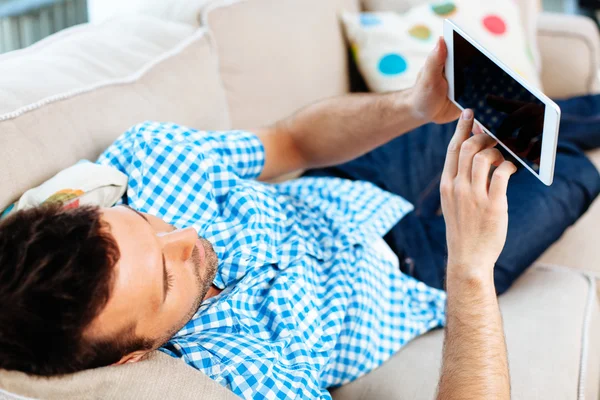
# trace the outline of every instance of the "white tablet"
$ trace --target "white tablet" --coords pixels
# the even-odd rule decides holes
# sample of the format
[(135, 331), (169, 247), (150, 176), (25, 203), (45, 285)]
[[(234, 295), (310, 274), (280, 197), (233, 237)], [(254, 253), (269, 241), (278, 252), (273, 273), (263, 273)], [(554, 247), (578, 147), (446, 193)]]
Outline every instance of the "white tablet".
[(551, 185), (553, 180), (560, 116), (559, 106), (530, 84), (517, 73), (506, 66), (487, 50), (449, 20), (444, 21), (444, 39), (448, 49), (448, 54), (445, 70), (447, 80), (449, 84), (449, 98), (461, 109), (470, 108), (474, 110), (475, 118), (485, 132), (497, 140), (503, 148), (546, 185)]

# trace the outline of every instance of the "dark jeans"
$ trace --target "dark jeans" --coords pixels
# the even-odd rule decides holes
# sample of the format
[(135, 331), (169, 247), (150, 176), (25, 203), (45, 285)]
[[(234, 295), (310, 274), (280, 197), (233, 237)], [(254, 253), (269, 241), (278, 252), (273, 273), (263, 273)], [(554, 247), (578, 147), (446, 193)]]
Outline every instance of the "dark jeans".
[[(585, 96), (557, 102), (562, 110), (561, 127), (556, 162), (554, 184), (548, 188), (523, 167), (512, 177), (508, 189), (509, 219), (508, 238), (504, 249), (495, 266), (495, 281), (497, 293), (501, 294), (571, 225), (585, 212), (600, 191), (600, 175), (584, 154), (584, 150), (600, 147), (600, 96)], [(454, 132), (456, 123), (442, 125), (428, 124), (388, 143), (355, 160), (338, 166), (308, 171), (305, 176), (332, 176), (356, 180), (370, 181), (385, 190), (402, 196), (415, 205), (415, 210), (400, 221), (384, 238), (401, 260), (401, 268), (406, 273), (433, 287), (443, 289), (445, 280), (446, 252), (445, 223), (440, 211), (439, 185), (447, 146)]]

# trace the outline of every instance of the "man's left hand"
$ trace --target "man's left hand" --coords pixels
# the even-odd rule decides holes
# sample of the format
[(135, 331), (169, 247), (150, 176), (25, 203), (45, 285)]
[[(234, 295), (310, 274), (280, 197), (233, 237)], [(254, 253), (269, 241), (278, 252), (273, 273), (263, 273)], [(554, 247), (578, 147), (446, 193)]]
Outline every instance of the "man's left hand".
[(439, 124), (447, 123), (456, 120), (460, 114), (460, 110), (451, 102), (447, 96), (448, 92), (448, 83), (444, 75), (444, 68), (447, 56), (447, 48), (443, 39), (440, 37), (435, 49), (430, 53), (423, 68), (418, 75), (417, 81), (411, 91), (412, 103), (414, 107), (415, 116), (419, 119), (425, 122), (433, 122)]

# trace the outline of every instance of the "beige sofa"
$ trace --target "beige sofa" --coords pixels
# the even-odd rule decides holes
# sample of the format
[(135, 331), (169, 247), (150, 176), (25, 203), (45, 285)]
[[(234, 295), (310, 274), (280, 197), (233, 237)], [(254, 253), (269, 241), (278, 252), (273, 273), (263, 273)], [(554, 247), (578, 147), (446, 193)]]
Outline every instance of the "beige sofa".
[[(319, 98), (343, 94), (350, 90), (348, 54), (337, 18), (341, 10), (359, 10), (359, 0), (200, 0), (171, 2), (168, 8), (154, 6), (103, 24), (82, 26), (60, 33), (28, 49), (0, 56), (0, 210), (16, 199), (20, 194), (82, 158), (93, 159), (129, 126), (146, 119), (169, 121), (204, 129), (254, 128), (274, 121)], [(593, 275), (600, 271), (600, 247), (595, 243), (600, 234), (600, 202), (596, 202), (588, 214), (541, 259), (547, 265), (532, 267), (501, 300), (509, 352), (514, 399), (597, 399), (600, 386), (600, 313)], [(0, 398), (89, 399), (159, 399), (234, 398), (231, 393), (180, 361), (156, 352), (150, 360), (128, 366), (103, 368), (56, 379), (33, 379), (17, 372), (0, 371)], [(537, 14), (537, 0), (522, 1), (524, 28), (539, 40), (541, 71), (545, 91), (556, 98), (597, 91), (600, 41), (595, 25), (585, 18)], [(433, 399), (439, 374), (443, 331), (434, 331), (412, 342), (379, 369), (332, 392), (334, 399)], [(419, 1), (369, 0), (362, 7), (398, 7)], [(592, 155), (600, 163), (600, 154)]]

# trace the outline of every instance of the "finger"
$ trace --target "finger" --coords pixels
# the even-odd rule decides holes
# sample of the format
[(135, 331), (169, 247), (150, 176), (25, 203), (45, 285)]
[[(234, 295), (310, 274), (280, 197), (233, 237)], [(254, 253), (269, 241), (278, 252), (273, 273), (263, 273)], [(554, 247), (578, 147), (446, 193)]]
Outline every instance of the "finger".
[(528, 103), (516, 100), (507, 99), (503, 97), (499, 96), (492, 95), (488, 95), (486, 98), (487, 105), (498, 111), (510, 114), (526, 105)]
[(476, 154), (485, 149), (493, 147), (496, 143), (494, 139), (487, 135), (478, 135), (472, 137), (463, 143), (460, 150), (458, 170), (457, 176), (468, 181), (471, 181), (473, 160)]
[(491, 166), (500, 166), (505, 160), (501, 152), (495, 148), (487, 148), (476, 154), (473, 161), (472, 172), (472, 184), (474, 189), (481, 195), (487, 195), (488, 187), (488, 179), (490, 174)]
[(436, 46), (433, 51), (430, 52), (426, 60), (424, 68), (422, 70), (422, 79), (426, 81), (434, 81), (438, 79), (443, 76), (443, 72), (447, 56), (447, 48), (445, 43), (442, 37), (439, 37)]
[(516, 166), (509, 161), (504, 161), (493, 173), (490, 185), (489, 194), (491, 201), (498, 201), (506, 197), (508, 183), (511, 175), (515, 173), (517, 170)]
[(462, 112), (456, 128), (455, 133), (450, 142), (448, 147), (442, 178), (446, 180), (454, 179), (457, 174), (459, 157), (461, 146), (469, 137), (472, 130), (474, 115), (472, 109), (466, 109)]

